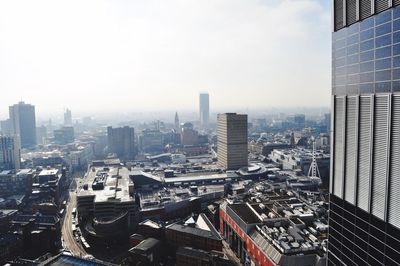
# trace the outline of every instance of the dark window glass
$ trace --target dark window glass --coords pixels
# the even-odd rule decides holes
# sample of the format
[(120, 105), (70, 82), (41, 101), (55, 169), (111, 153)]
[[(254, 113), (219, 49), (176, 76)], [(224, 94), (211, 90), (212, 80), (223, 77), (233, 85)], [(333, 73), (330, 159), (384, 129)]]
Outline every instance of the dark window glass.
[(374, 30), (372, 27), (371, 29), (364, 31), (360, 33), (360, 41), (364, 41), (370, 39), (372, 39), (374, 36)]
[(382, 36), (375, 39), (375, 48), (378, 48), (389, 45), (392, 43), (392, 38), (391, 34), (387, 34), (387, 35)]
[(393, 21), (393, 31), (397, 31), (400, 30), (400, 19)]
[(373, 72), (370, 72), (366, 73), (360, 74), (360, 82), (364, 83), (365, 82), (373, 82), (374, 80), (374, 74)]
[(360, 30), (363, 30), (368, 29), (373, 27), (375, 22), (374, 21), (374, 17), (369, 17), (371, 18), (366, 19), (362, 21), (361, 20), (360, 26)]
[(355, 54), (355, 55), (348, 56), (347, 59), (347, 64), (354, 64), (359, 62), (359, 54)]
[(375, 81), (384, 81), (391, 80), (391, 71), (389, 70), (386, 70), (382, 71), (377, 71), (375, 74)]
[(393, 33), (393, 43), (397, 43), (400, 42), (400, 32), (397, 32)]
[(392, 15), (391, 10), (387, 10), (389, 11), (383, 12), (377, 15), (375, 21), (375, 25), (377, 25), (382, 24), (391, 20), (392, 19)]
[(396, 44), (398, 45), (393, 45), (393, 55), (399, 55), (400, 53), (400, 44)]
[(395, 79), (400, 79), (400, 69), (393, 69), (392, 72), (392, 78)]
[(375, 50), (375, 57), (376, 59), (383, 58), (391, 56), (391, 47), (389, 46), (390, 47), (386, 47), (378, 49)]
[(395, 56), (397, 57), (393, 57), (393, 67), (394, 67), (397, 68), (395, 67), (400, 67), (400, 56)]
[(393, 9), (393, 19), (400, 18), (400, 7), (397, 7)]
[(354, 64), (356, 65), (347, 66), (347, 74), (354, 74), (359, 72), (359, 64)]
[(368, 62), (362, 63), (360, 65), (360, 72), (366, 72), (373, 71), (374, 69), (374, 62), (372, 61)]
[(387, 23), (376, 27), (375, 30), (375, 36), (380, 36), (391, 32), (392, 31), (392, 27), (391, 23)]
[(391, 90), (391, 82), (377, 82), (379, 83), (375, 83), (375, 92), (390, 92)]
[(374, 40), (372, 39), (361, 43), (360, 46), (360, 50), (361, 52), (373, 49), (374, 47)]
[(385, 58), (387, 59), (376, 60), (375, 63), (375, 69), (378, 70), (388, 69), (391, 68), (391, 58)]
[(360, 62), (362, 62), (369, 61), (374, 59), (374, 51), (372, 50), (373, 51), (369, 51), (361, 53), (360, 54)]
[(360, 35), (357, 34), (353, 35), (347, 38), (347, 44), (348, 46), (351, 45), (355, 44), (359, 42), (359, 36)]

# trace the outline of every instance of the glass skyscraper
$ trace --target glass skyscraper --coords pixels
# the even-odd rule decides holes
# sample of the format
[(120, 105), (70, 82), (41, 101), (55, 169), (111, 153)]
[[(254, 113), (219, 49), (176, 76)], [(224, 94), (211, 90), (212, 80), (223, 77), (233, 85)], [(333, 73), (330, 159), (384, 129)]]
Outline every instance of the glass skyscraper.
[(328, 260), (330, 265), (399, 265), (400, 261), (400, 0), (333, 0), (332, 66), (333, 148), (330, 187), (330, 200)]

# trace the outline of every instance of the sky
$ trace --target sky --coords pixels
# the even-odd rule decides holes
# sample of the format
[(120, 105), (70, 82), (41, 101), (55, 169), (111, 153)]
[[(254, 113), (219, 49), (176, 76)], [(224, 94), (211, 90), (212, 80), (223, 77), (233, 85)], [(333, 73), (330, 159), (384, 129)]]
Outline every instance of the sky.
[(62, 112), (67, 106), (74, 112), (151, 111), (176, 110), (198, 110), (198, 92), (209, 92), (211, 110), (235, 108), (252, 108), (329, 106), (331, 83), (331, 0), (163, 0), (156, 1), (112, 0), (26, 1), (0, 0), (0, 118), (8, 113), (8, 106), (21, 100), (35, 105), (38, 113)]

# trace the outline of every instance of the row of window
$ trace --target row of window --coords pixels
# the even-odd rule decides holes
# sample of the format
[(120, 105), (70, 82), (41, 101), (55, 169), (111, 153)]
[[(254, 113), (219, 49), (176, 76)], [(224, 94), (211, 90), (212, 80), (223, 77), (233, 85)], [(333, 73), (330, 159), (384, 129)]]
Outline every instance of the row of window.
[[(333, 77), (340, 76), (351, 75), (355, 74), (362, 73), (377, 71), (388, 69), (396, 68), (400, 67), (400, 57), (396, 57), (392, 63), (392, 58), (387, 58), (374, 61), (371, 61), (345, 66), (338, 68), (334, 69), (333, 76)], [(392, 70), (396, 71), (398, 70), (394, 69)]]
[(373, 72), (369, 72), (358, 74), (345, 75), (339, 76), (341, 75), (335, 75), (333, 82), (333, 86), (358, 85), (356, 84), (365, 83), (369, 83), (380, 82), (385, 81), (400, 80), (400, 69), (397, 68), (397, 69), (390, 70), (392, 69)]

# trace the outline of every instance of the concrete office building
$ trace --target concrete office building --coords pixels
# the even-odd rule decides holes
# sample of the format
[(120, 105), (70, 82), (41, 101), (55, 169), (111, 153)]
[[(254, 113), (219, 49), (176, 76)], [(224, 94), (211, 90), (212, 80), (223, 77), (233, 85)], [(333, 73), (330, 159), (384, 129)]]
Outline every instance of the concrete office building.
[(71, 126), (64, 126), (61, 128), (53, 131), (54, 137), (54, 141), (57, 143), (61, 144), (65, 144), (74, 142), (75, 138), (74, 128)]
[(199, 100), (199, 108), (200, 108), (199, 112), (200, 116), (200, 123), (203, 128), (207, 128), (208, 127), (209, 119), (209, 94), (207, 93), (200, 93)]
[(11, 134), (19, 136), (22, 149), (23, 148), (30, 148), (35, 146), (37, 142), (36, 141), (36, 125), (35, 110), (35, 106), (28, 104), (23, 103), (25, 102), (19, 102), (19, 103), (9, 107), (9, 113), (11, 128)]
[(229, 170), (236, 170), (240, 168), (248, 165), (248, 142), (247, 119), (247, 115), (243, 114), (229, 113), (225, 113), (223, 114), (218, 114), (217, 122), (218, 152), (218, 163), (219, 167)]
[(125, 127), (115, 128), (109, 127), (107, 128), (108, 144), (108, 148), (109, 152), (118, 154), (117, 155), (120, 159), (129, 160), (134, 159), (135, 155), (134, 138), (134, 128), (126, 126)]
[(7, 170), (20, 169), (21, 157), (20, 146), (18, 137), (14, 136), (10, 137), (11, 136), (0, 136), (0, 170)]
[(333, 5), (334, 11), (333, 15), (334, 21), (332, 40), (333, 57), (332, 68), (333, 140), (330, 188), (330, 219), (328, 257), (329, 265), (398, 265), (400, 258), (400, 88), (400, 5), (400, 0), (346, 0), (334, 0)]

